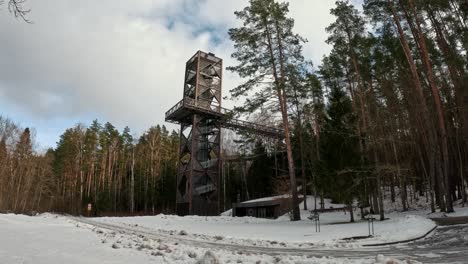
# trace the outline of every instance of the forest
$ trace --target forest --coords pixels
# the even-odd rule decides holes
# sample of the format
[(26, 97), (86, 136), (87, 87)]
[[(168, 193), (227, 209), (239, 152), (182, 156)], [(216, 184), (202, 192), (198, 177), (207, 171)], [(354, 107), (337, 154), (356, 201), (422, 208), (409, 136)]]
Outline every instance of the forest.
[(93, 214), (128, 212), (130, 214), (141, 212), (154, 214), (164, 211), (171, 211), (175, 202), (175, 181), (179, 135), (174, 131), (170, 132), (163, 126), (151, 127), (136, 141), (127, 126), (121, 133), (110, 123), (100, 124), (96, 119), (88, 128), (81, 124), (66, 130), (61, 136), (56, 148), (47, 150), (44, 154), (34, 153), (30, 128), (21, 129), (7, 118), (1, 118), (0, 125), (3, 136), (0, 142), (1, 177), (0, 208), (16, 212), (49, 211), (67, 212), (73, 214), (84, 214), (88, 203), (94, 205)]
[[(331, 50), (317, 66), (303, 56), (303, 45), (307, 40), (294, 32), (294, 20), (288, 16), (288, 4), (272, 0), (251, 0), (246, 8), (235, 13), (236, 17), (243, 22), (240, 27), (227, 31), (235, 46), (232, 56), (240, 64), (226, 68), (242, 77), (245, 82), (230, 90), (230, 98), (247, 98), (243, 105), (235, 108), (238, 114), (256, 122), (274, 123), (285, 130), (285, 140), (277, 144), (259, 136), (243, 134), (234, 137), (226, 132), (224, 148), (226, 153), (255, 158), (237, 162), (223, 162), (220, 182), (222, 208), (229, 209), (232, 202), (291, 192), (297, 198), (296, 180), (302, 195), (313, 195), (360, 208), (367, 208), (384, 219), (384, 198), (395, 202), (402, 211), (410, 210), (420, 200), (426, 201), (432, 211), (453, 212), (454, 203), (467, 203), (468, 168), (468, 2), (461, 0), (364, 0), (362, 7), (345, 0), (338, 0), (331, 13), (336, 19), (326, 29)], [(156, 125), (137, 137), (127, 127), (120, 131), (109, 122), (103, 124), (95, 120), (89, 125), (78, 124), (64, 131), (54, 148), (41, 152), (34, 148), (34, 136), (31, 129), (21, 127), (7, 117), (0, 117), (0, 210), (24, 213), (50, 211), (83, 214), (88, 203), (93, 203), (93, 215), (116, 215), (173, 213), (175, 209), (175, 194), (179, 144), (178, 131), (170, 131), (163, 125)], [(311, 209), (319, 205), (304, 205)]]

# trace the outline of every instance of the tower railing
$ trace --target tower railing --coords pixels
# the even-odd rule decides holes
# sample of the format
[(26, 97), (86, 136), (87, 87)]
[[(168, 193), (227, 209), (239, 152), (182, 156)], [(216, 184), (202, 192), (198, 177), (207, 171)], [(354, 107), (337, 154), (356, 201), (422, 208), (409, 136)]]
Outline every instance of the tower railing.
[(255, 133), (256, 132), (264, 135), (276, 137), (284, 137), (284, 131), (283, 129), (242, 120), (237, 119), (233, 119), (234, 113), (232, 110), (224, 108), (219, 106), (211, 105), (207, 102), (203, 102), (200, 98), (198, 101), (190, 97), (186, 97), (180, 101), (166, 112), (165, 116), (166, 120), (170, 120), (172, 115), (178, 111), (183, 109), (187, 109), (198, 112), (202, 113), (209, 114), (216, 117), (221, 121), (221, 125), (226, 128), (245, 130)]

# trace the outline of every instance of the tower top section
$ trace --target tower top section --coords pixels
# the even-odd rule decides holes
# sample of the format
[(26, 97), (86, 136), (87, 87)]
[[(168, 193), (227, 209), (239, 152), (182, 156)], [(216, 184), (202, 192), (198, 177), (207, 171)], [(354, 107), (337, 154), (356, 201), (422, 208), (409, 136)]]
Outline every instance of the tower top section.
[(200, 115), (209, 120), (215, 120), (220, 123), (222, 127), (238, 130), (245, 130), (262, 135), (281, 138), (283, 135), (283, 130), (279, 128), (267, 126), (255, 123), (239, 120), (233, 118), (234, 114), (231, 110), (222, 108), (222, 85), (223, 63), (222, 59), (209, 52), (197, 51), (186, 63), (185, 77), (184, 81), (183, 98), (179, 102), (166, 112), (165, 119), (168, 122), (184, 125), (193, 124), (193, 115)]
[(166, 121), (183, 124), (192, 123), (191, 116), (196, 113), (219, 118), (224, 113), (221, 107), (222, 93), (222, 69), (223, 71), (222, 59), (218, 58), (212, 53), (207, 53), (202, 51), (198, 51), (187, 61), (186, 65), (183, 94), (183, 99), (166, 113)]
[(189, 64), (193, 62), (199, 58), (203, 58), (205, 60), (210, 61), (216, 64), (218, 63), (222, 63), (222, 59), (215, 56), (215, 54), (210, 52), (206, 52), (199, 50), (187, 61), (187, 64)]

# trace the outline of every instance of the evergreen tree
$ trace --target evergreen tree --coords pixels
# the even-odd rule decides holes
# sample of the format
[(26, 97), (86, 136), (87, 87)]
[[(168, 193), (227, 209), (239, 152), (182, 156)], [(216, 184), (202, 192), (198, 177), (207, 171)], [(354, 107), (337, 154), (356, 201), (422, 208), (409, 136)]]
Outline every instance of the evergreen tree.
[(33, 153), (31, 137), (31, 133), (29, 128), (25, 128), (19, 139), (18, 143), (16, 144), (15, 155), (17, 162), (21, 162), (23, 160), (30, 158)]
[(351, 222), (354, 221), (352, 206), (354, 199), (356, 196), (357, 188), (360, 183), (357, 176), (360, 172), (358, 141), (354, 127), (355, 117), (352, 110), (350, 98), (339, 88), (333, 88), (331, 92), (321, 139), (321, 154), (322, 172), (321, 176), (322, 188), (334, 198), (334, 200), (348, 205), (350, 210)]
[(239, 61), (239, 65), (227, 69), (238, 73), (240, 77), (247, 78), (247, 81), (230, 91), (233, 97), (250, 96), (243, 108), (251, 111), (257, 109), (273, 98), (277, 99), (278, 105), (276, 109), (280, 111), (282, 118), (282, 124), (285, 131), (285, 135), (290, 183), (290, 190), (292, 194), (292, 208), (293, 212), (291, 220), (300, 220), (295, 171), (289, 130), (288, 111), (288, 102), (286, 90), (287, 74), (286, 67), (290, 64), (294, 65), (303, 61), (301, 44), (305, 40), (298, 35), (293, 33), (294, 20), (288, 17), (288, 3), (278, 3), (273, 0), (250, 0), (249, 5), (241, 11), (235, 12), (236, 17), (244, 22), (242, 27), (229, 29), (229, 36), (234, 43), (235, 51), (231, 56)]
[(308, 102), (308, 98), (310, 95), (310, 87), (307, 82), (307, 77), (312, 75), (308, 73), (307, 65), (299, 65), (297, 66), (290, 64), (285, 68), (288, 75), (286, 87), (287, 92), (295, 113), (293, 114), (292, 118), (295, 122), (295, 130), (298, 140), (298, 145), (296, 145), (298, 151), (297, 155), (299, 158), (295, 164), (300, 164), (301, 177), (302, 183), (303, 202), (304, 210), (307, 210), (307, 187), (308, 183), (306, 175), (306, 169), (305, 159), (306, 157), (304, 139), (304, 110), (305, 106)]
[(247, 179), (249, 189), (249, 193), (252, 197), (251, 198), (253, 199), (272, 196), (273, 194), (273, 177), (274, 173), (273, 169), (274, 167), (274, 163), (270, 157), (268, 157), (267, 152), (261, 141), (257, 141), (255, 144), (252, 155), (256, 157), (249, 168)]

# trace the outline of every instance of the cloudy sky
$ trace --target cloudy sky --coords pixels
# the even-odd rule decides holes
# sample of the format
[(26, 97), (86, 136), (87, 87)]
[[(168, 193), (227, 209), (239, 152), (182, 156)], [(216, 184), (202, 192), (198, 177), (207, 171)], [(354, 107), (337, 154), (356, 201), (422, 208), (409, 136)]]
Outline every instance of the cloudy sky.
[[(210, 51), (224, 59), (224, 67), (235, 63), (230, 57), (233, 46), (227, 36), (227, 29), (238, 24), (233, 13), (246, 5), (247, 0), (99, 0), (28, 0), (27, 5), (31, 12), (28, 17), (34, 24), (27, 24), (8, 14), (4, 5), (0, 10), (0, 114), (19, 122), (23, 127), (30, 126), (36, 128), (38, 144), (43, 148), (55, 146), (60, 134), (67, 128), (79, 122), (88, 124), (97, 117), (101, 122), (109, 121), (121, 129), (127, 124), (137, 134), (154, 124), (164, 124), (164, 112), (181, 99), (185, 62), (198, 50)], [(334, 0), (290, 0), (290, 14), (296, 21), (296, 32), (307, 38), (309, 42), (305, 46), (305, 55), (317, 65), (323, 55), (331, 49), (323, 42), (326, 38), (325, 28), (333, 19), (328, 10), (334, 5)], [(240, 81), (235, 75), (226, 72), (223, 84), (224, 95)]]

